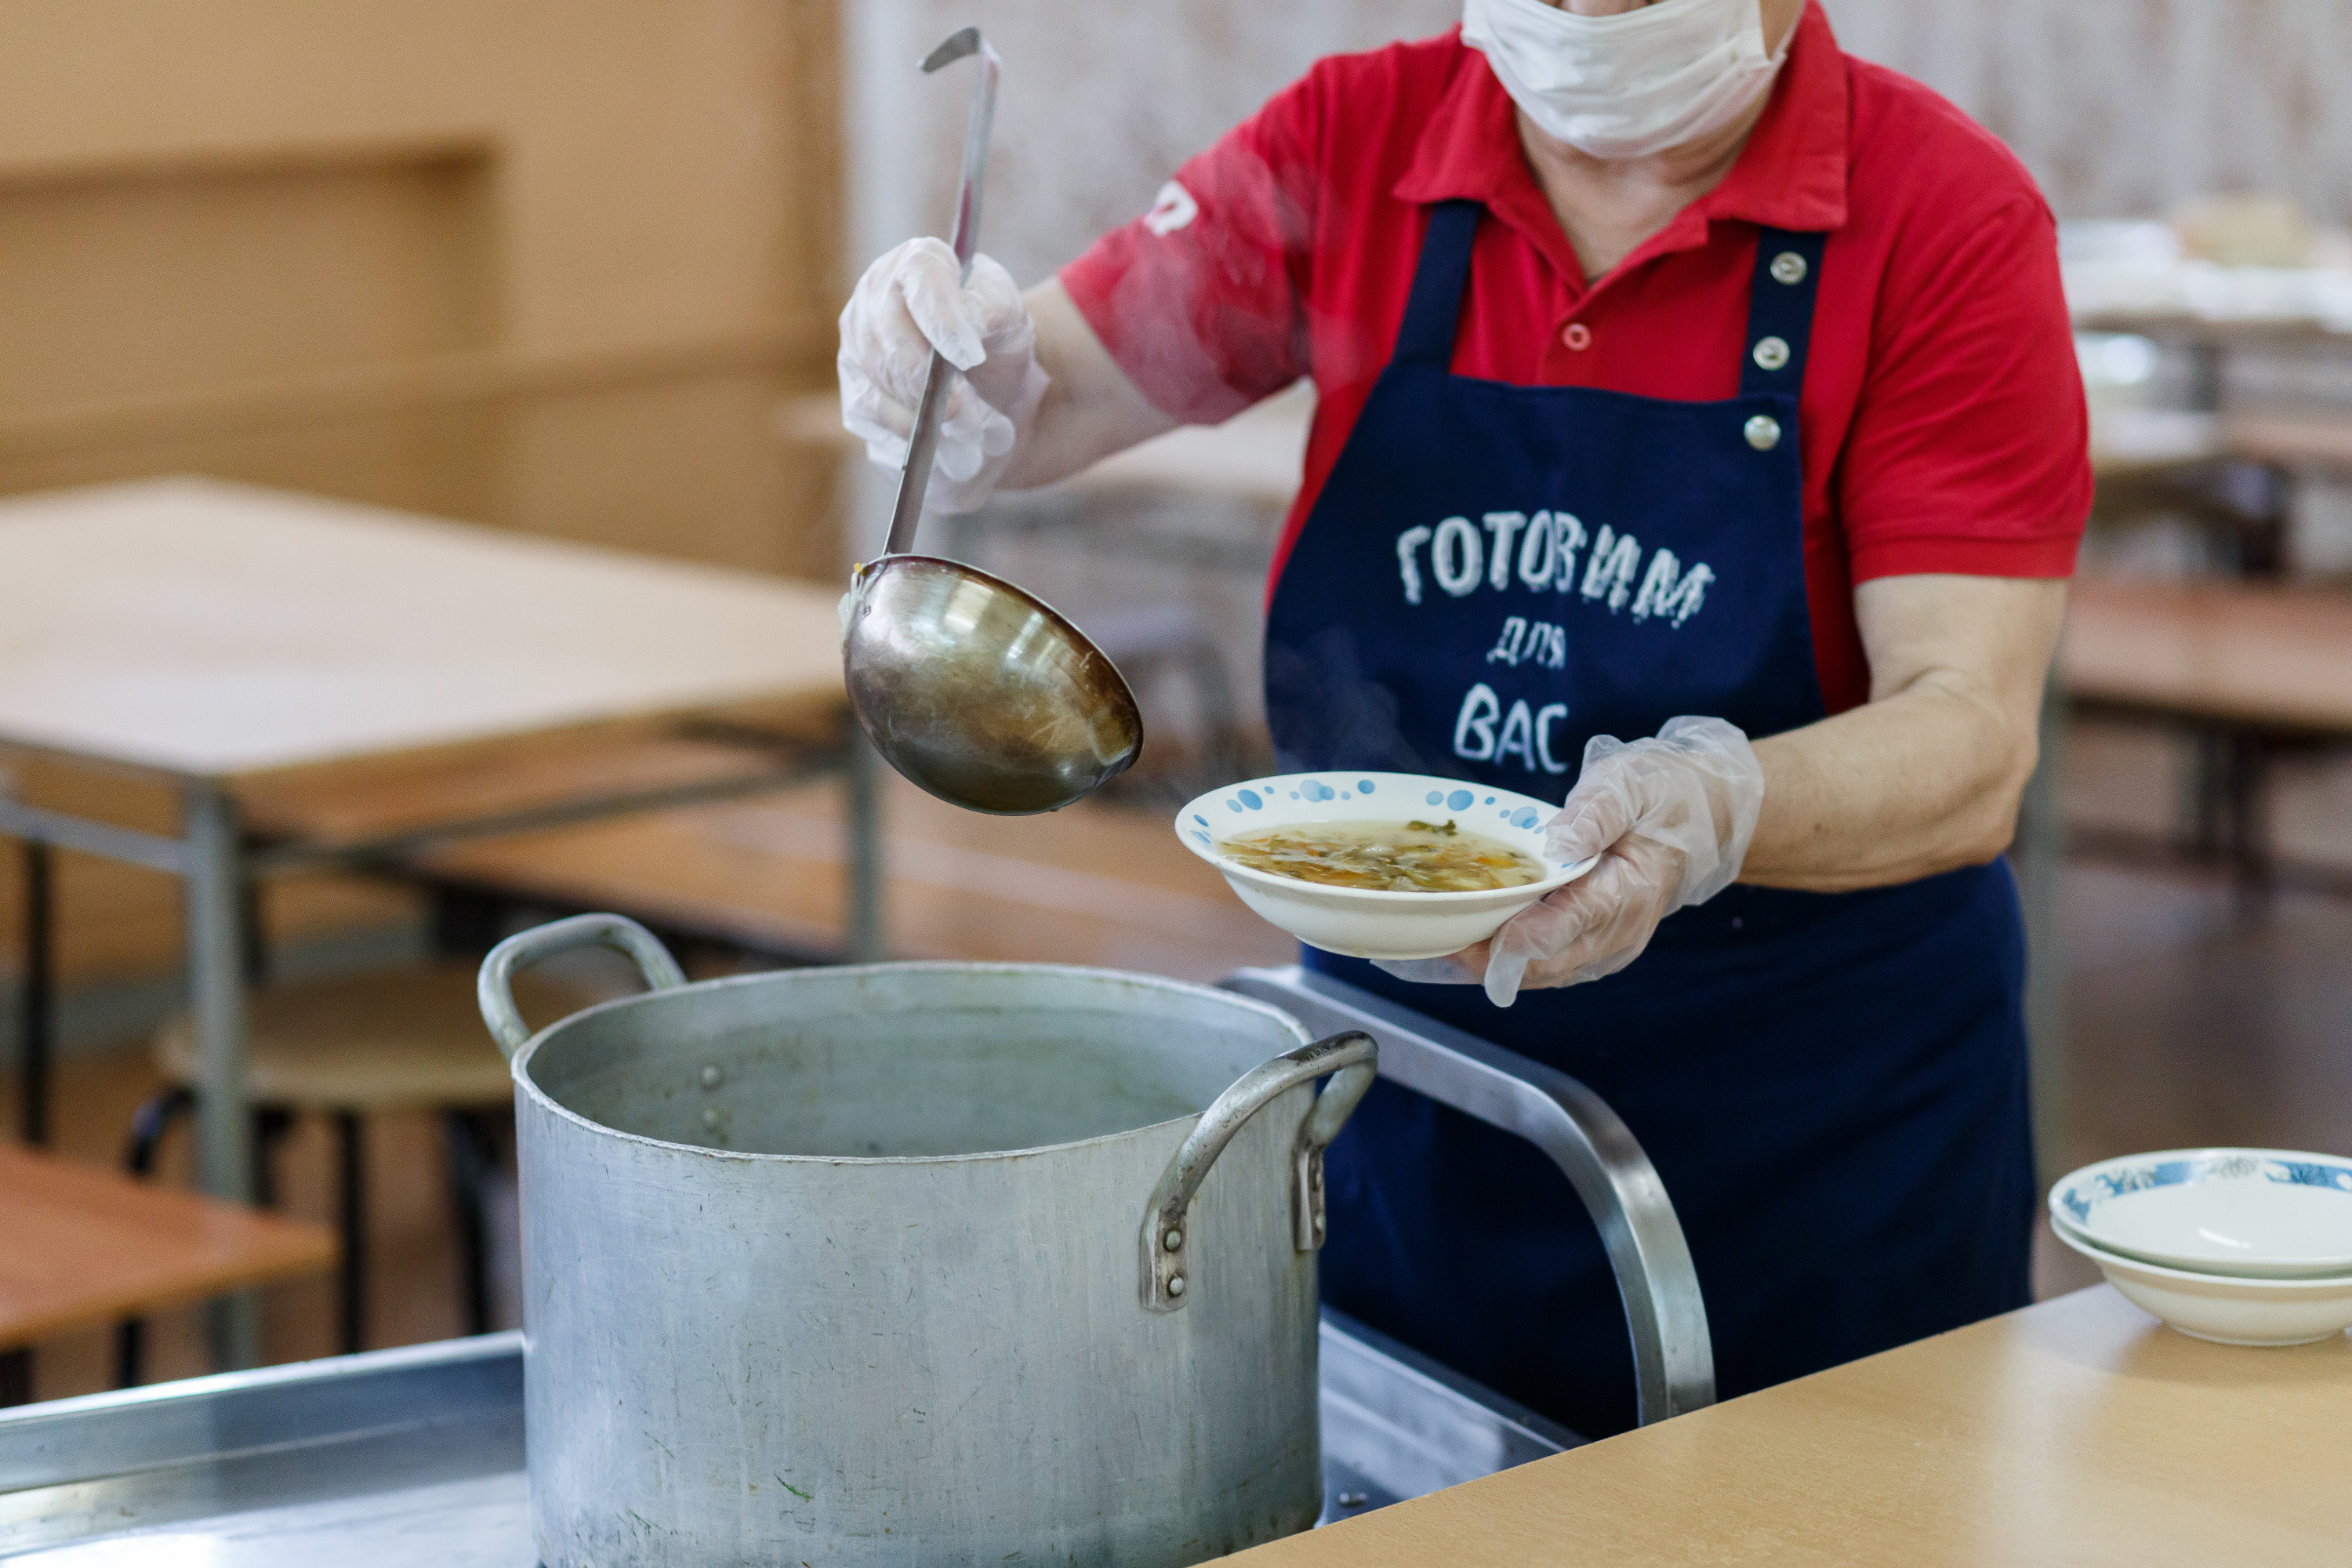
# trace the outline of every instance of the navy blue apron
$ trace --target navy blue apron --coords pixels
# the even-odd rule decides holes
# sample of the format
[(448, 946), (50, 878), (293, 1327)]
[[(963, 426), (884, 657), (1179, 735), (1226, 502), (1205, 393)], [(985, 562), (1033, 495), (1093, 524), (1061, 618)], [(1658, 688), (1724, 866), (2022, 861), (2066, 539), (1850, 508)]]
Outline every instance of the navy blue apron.
[[(1687, 403), (1578, 387), (1521, 387), (1451, 375), (1449, 363), (1481, 207), (1452, 201), (1434, 206), (1395, 350), (1284, 565), (1267, 616), (1266, 699), (1280, 768), (1423, 771), (1562, 799), (1591, 735), (1650, 736), (1675, 714), (1720, 715), (1759, 738), (1822, 718), (1805, 584), (1797, 412), (1824, 237), (1761, 232), (1737, 398)], [(1618, 1110), (1654, 1160), (1686, 1232), (1706, 1297), (1721, 1395), (1731, 1396), (2025, 1304), (2035, 1191), (2027, 1119), (2021, 924), (2013, 881), (2000, 862), (1884, 889), (1832, 896), (1739, 887), (1664, 921), (1647, 952), (1618, 975), (1493, 1006), (1476, 986), (1402, 983), (1360, 962), (1307, 950), (1307, 963), (1579, 1077)], [(1332, 1150), (1324, 1289), (1330, 1303), (1590, 1436), (1628, 1427), (1635, 1411), (1627, 1331), (1605, 1253), (1565, 1179), (1531, 1146), (1381, 1082)]]

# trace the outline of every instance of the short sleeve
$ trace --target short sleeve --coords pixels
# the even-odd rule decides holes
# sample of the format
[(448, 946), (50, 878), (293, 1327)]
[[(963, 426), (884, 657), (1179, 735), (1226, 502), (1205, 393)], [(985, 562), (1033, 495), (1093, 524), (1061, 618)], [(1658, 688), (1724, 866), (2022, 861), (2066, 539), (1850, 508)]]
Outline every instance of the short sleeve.
[(1065, 289), (1109, 353), (1148, 400), (1171, 417), (1194, 425), (1218, 422), (1294, 382), (1307, 371), (1308, 353), (1302, 301), (1318, 180), (1315, 157), (1318, 85), (1312, 75), (1272, 100), (1255, 115), (1183, 165), (1147, 215), (1106, 235), (1059, 274)]
[(2070, 576), (2092, 498), (2087, 416), (2058, 268), (2054, 221), (2037, 195), (2022, 193), (1977, 215), (1955, 215), (1896, 249), (1885, 276), (1867, 372), (1835, 480), (1855, 582), (1918, 572), (2032, 577)]

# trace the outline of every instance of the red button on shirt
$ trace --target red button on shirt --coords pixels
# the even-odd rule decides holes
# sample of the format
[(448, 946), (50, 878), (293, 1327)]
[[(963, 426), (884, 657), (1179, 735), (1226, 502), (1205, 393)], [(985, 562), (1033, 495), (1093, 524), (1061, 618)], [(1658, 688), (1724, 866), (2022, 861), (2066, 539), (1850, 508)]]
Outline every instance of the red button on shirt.
[(1690, 401), (1736, 395), (1759, 226), (1828, 233), (1801, 409), (1807, 577), (1818, 670), (1831, 712), (1865, 700), (1869, 676), (1851, 604), (1853, 583), (1909, 573), (2057, 577), (2069, 574), (2091, 495), (2086, 417), (2059, 279), (2053, 217), (2024, 169), (1993, 138), (1922, 85), (1842, 53), (1817, 3), (1801, 18), (1771, 100), (1730, 174), (1603, 278), (1590, 285), (1522, 154), (1510, 99), (1457, 34), (1325, 61), (1178, 174), (1198, 213), (1158, 236), (1139, 222), (1109, 233), (1061, 274), (1063, 284), (1118, 363), (1155, 405), (1186, 422), (1213, 423), (1307, 374), (1321, 395), (1278, 567), (1391, 353), (1432, 202), (1466, 196), (1486, 204), (1452, 364), (1455, 374), (1523, 384), (1578, 384)]

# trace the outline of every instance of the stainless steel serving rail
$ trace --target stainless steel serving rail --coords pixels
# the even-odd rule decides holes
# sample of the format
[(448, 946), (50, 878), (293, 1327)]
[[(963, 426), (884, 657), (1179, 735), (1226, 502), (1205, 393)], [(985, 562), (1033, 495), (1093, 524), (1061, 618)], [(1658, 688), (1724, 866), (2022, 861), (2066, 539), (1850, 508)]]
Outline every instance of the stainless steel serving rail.
[(527, 1568), (533, 1563), (523, 1467), (522, 1336), (510, 1332), (154, 1385), (0, 1412), (0, 1559), (47, 1568), (126, 1568), (151, 1563), (242, 1568), (327, 1564), (339, 1568)]
[(1371, 1034), (1380, 1047), (1379, 1075), (1533, 1142), (1559, 1165), (1591, 1215), (1612, 1260), (1628, 1321), (1635, 1363), (1639, 1421), (1644, 1425), (1713, 1404), (1716, 1382), (1705, 1306), (1685, 1239), (1655, 1169), (1622, 1120), (1589, 1088), (1567, 1075), (1338, 980), (1295, 966), (1238, 971), (1220, 985), (1285, 1010), (1318, 1036), (1354, 1028)]
[[(511, 1332), (205, 1378), (24, 1408), (0, 1415), (0, 1558), (25, 1568), (105, 1568), (186, 1563), (227, 1568), (527, 1568), (533, 1563), (523, 1455), (522, 1336)], [(1341, 1318), (1328, 1313), (1320, 1339), (1327, 1522), (1555, 1453), (1580, 1439)]]

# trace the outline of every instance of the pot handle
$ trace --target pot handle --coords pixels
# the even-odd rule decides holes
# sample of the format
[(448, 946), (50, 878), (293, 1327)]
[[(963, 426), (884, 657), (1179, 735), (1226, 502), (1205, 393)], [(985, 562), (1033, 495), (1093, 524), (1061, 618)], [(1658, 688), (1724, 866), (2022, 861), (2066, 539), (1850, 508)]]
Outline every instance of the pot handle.
[(1142, 1300), (1148, 1310), (1165, 1313), (1179, 1310), (1188, 1300), (1182, 1258), (1190, 1205), (1216, 1159), (1250, 1118), (1286, 1090), (1328, 1074), (1333, 1077), (1301, 1122), (1293, 1152), (1292, 1208), (1294, 1247), (1302, 1253), (1320, 1248), (1326, 1235), (1323, 1152), (1376, 1078), (1378, 1047), (1370, 1035), (1351, 1029), (1269, 1059), (1239, 1078), (1203, 1112), (1159, 1182), (1150, 1199), (1140, 1237)]
[(495, 946), (483, 962), (477, 984), (480, 1012), (502, 1054), (509, 1060), (532, 1036), (510, 994), (513, 975), (520, 968), (557, 953), (593, 945), (608, 946), (632, 959), (650, 991), (662, 991), (685, 984), (685, 975), (675, 959), (653, 934), (635, 921), (614, 913), (587, 913), (558, 921), (511, 936)]

